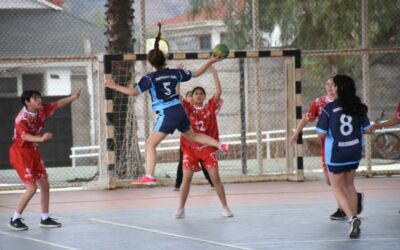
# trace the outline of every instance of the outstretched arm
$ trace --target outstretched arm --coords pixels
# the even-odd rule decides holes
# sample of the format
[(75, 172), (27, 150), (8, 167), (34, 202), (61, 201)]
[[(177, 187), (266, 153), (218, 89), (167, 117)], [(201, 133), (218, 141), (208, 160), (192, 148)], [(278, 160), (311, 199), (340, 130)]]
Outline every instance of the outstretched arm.
[(218, 101), (220, 99), (222, 92), (221, 84), (218, 75), (217, 70), (212, 66), (210, 66), (210, 69), (213, 75), (214, 85), (215, 83), (215, 89), (214, 96), (216, 101)]
[(72, 95), (69, 97), (58, 100), (57, 103), (58, 108), (60, 108), (72, 103), (74, 101), (78, 99), (79, 99), (81, 92), (80, 88), (74, 95)]
[(384, 122), (375, 124), (374, 123), (373, 128), (374, 130), (378, 129), (382, 129), (384, 127), (388, 127), (393, 126), (400, 123), (400, 119), (398, 119), (395, 117), (393, 117), (393, 118)]
[(307, 125), (308, 121), (306, 117), (303, 117), (299, 124), (298, 125), (290, 140), (290, 143), (293, 144), (296, 142), (300, 133), (306, 125)]
[(117, 91), (124, 94), (132, 96), (136, 96), (140, 94), (135, 88), (132, 88), (123, 86), (116, 84), (116, 82), (112, 79), (107, 79), (105, 83), (105, 87), (116, 90)]
[(46, 141), (52, 139), (53, 137), (52, 133), (48, 133), (48, 132), (40, 136), (41, 135), (36, 136), (28, 134), (25, 134), (24, 139), (24, 141), (32, 142), (37, 143)]
[(212, 56), (210, 60), (204, 65), (201, 68), (194, 72), (193, 77), (197, 77), (204, 73), (211, 65), (217, 62), (222, 60), (222, 59), (218, 57)]

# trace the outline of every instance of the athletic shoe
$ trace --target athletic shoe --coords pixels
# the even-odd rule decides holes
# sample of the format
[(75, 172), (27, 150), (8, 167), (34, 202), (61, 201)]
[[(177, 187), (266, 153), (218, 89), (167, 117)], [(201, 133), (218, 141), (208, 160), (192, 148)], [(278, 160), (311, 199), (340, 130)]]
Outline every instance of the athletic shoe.
[(45, 228), (52, 228), (61, 227), (62, 225), (61, 223), (57, 222), (53, 219), (49, 217), (45, 220), (41, 219), (39, 226)]
[(342, 211), (339, 207), (336, 212), (334, 212), (331, 216), (330, 214), (330, 219), (333, 220), (344, 220), (346, 219), (346, 215), (343, 210)]
[(359, 218), (355, 217), (352, 218), (350, 225), (349, 237), (352, 238), (358, 238), (360, 234), (361, 230), (360, 231), (361, 220)]
[(156, 184), (157, 180), (154, 178), (146, 177), (148, 176), (144, 176), (132, 182), (131, 185), (143, 184), (147, 185), (151, 185)]
[(363, 209), (364, 196), (365, 196), (363, 192), (359, 192), (361, 193), (357, 193), (357, 215), (361, 214)]
[(181, 219), (185, 217), (185, 214), (184, 209), (178, 209), (175, 216), (176, 219)]
[(228, 151), (229, 145), (225, 143), (221, 143), (219, 148), (223, 153), (227, 153)]
[(230, 210), (224, 209), (223, 213), (222, 214), (223, 217), (234, 217), (234, 215)]
[(8, 226), (13, 230), (19, 231), (28, 230), (28, 226), (22, 222), (23, 219), (22, 218), (18, 218), (14, 220), (13, 221), (11, 217), (10, 222)]
[(178, 187), (174, 187), (173, 191), (180, 191), (180, 188)]

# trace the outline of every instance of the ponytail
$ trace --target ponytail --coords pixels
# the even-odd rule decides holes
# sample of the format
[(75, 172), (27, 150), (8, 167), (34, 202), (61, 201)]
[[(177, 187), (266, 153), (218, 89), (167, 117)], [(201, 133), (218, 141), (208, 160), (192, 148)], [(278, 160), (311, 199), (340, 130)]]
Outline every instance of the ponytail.
[(166, 65), (166, 57), (163, 52), (159, 49), (159, 43), (161, 39), (161, 23), (159, 22), (158, 24), (159, 30), (157, 35), (155, 39), (154, 47), (148, 54), (148, 60), (150, 64), (158, 70), (159, 69), (160, 69)]

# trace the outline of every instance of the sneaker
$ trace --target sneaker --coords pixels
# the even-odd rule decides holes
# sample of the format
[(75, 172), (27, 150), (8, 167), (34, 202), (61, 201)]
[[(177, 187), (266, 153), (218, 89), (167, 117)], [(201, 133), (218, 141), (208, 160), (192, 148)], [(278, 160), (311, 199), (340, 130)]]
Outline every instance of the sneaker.
[(358, 193), (357, 194), (357, 215), (361, 214), (363, 209), (364, 195), (364, 193), (362, 192)]
[(234, 217), (234, 215), (230, 210), (226, 209), (225, 208), (222, 214), (223, 217)]
[(142, 177), (132, 182), (131, 185), (143, 184), (147, 185), (151, 185), (156, 184), (157, 180), (154, 178), (149, 177), (145, 176)]
[(219, 148), (223, 153), (227, 153), (228, 151), (229, 145), (225, 143), (221, 143)]
[(14, 220), (13, 221), (11, 217), (10, 222), (8, 226), (13, 230), (19, 231), (28, 230), (28, 226), (22, 222), (23, 219), (22, 218), (18, 218)]
[(42, 218), (39, 224), (40, 227), (46, 228), (50, 228), (61, 227), (62, 225), (61, 223), (54, 221), (56, 220), (49, 217), (48, 218), (44, 220)]
[(331, 216), (330, 214), (330, 219), (333, 220), (344, 220), (346, 219), (346, 215), (343, 210), (342, 211), (339, 207), (336, 212), (334, 212)]
[(180, 188), (178, 187), (174, 187), (173, 191), (180, 191)]
[(360, 231), (361, 220), (359, 218), (355, 217), (353, 217), (352, 221), (351, 219), (350, 228), (349, 237), (352, 238), (358, 238), (360, 234), (361, 230)]
[(184, 209), (178, 209), (175, 216), (176, 219), (181, 219), (185, 217), (185, 214)]

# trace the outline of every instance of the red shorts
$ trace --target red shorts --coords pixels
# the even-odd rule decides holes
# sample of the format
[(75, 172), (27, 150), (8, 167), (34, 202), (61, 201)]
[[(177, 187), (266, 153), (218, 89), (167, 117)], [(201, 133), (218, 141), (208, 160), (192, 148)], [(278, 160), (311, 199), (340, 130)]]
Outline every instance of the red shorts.
[(39, 179), (48, 177), (47, 172), (42, 161), (38, 147), (30, 147), (25, 148), (17, 146), (13, 144), (10, 149), (9, 154), (10, 159), (10, 163), (16, 171), (20, 178), (24, 184), (33, 184)]
[(321, 149), (322, 163), (322, 167), (324, 172), (327, 172), (327, 166), (325, 162), (325, 152), (324, 147), (325, 141), (325, 137), (324, 137), (322, 138), (321, 139)]
[(218, 159), (216, 151), (216, 150), (217, 149), (208, 147), (206, 148), (199, 148), (191, 147), (190, 150), (183, 150), (183, 169), (189, 169), (193, 171), (194, 172), (200, 171), (201, 167), (199, 163), (206, 169), (209, 169), (218, 168)]

